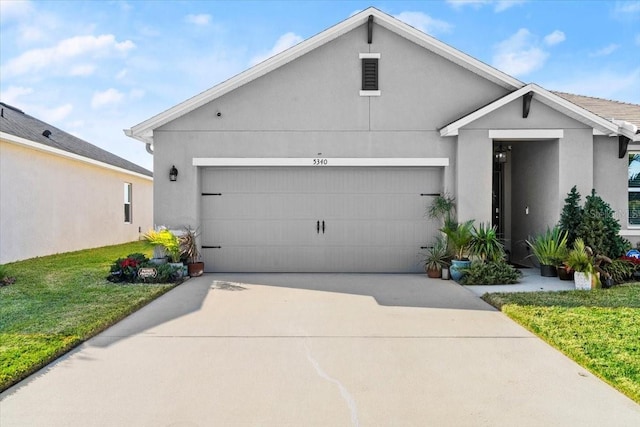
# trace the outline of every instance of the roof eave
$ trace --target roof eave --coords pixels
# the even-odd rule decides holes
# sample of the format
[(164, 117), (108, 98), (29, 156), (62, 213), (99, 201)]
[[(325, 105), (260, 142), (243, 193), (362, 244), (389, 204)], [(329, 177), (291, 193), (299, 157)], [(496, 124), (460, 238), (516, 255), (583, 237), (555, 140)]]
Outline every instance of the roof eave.
[(527, 85), (464, 117), (440, 129), (440, 136), (457, 136), (459, 133), (459, 129), (492, 112), (530, 92), (538, 95), (535, 99), (544, 104), (556, 110), (559, 110), (568, 116), (585, 124), (593, 128), (594, 130), (606, 135), (616, 135), (629, 133), (624, 129), (612, 122), (601, 117), (558, 96), (535, 84), (527, 84)]

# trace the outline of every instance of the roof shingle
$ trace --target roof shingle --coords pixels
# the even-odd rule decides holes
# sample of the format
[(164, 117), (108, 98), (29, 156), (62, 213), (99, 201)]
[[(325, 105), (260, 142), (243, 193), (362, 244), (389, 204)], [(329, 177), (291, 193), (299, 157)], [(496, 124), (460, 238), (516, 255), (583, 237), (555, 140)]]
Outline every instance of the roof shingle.
[(599, 116), (608, 120), (616, 119), (617, 120), (623, 120), (633, 124), (640, 129), (640, 105), (604, 99), (554, 91), (553, 93)]
[[(37, 119), (10, 105), (0, 102), (0, 107), (2, 111), (2, 117), (0, 117), (0, 131), (31, 141), (104, 163), (146, 176), (153, 177), (152, 172), (134, 163), (113, 154), (92, 144), (65, 132), (54, 126)], [(45, 130), (51, 131), (49, 137), (42, 135)]]

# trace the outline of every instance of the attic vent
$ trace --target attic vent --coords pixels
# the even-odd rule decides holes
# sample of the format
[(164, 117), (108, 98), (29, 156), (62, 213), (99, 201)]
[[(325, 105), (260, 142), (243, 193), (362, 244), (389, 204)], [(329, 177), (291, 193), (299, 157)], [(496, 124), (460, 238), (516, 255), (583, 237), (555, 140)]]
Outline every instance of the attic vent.
[(48, 130), (44, 130), (42, 134), (44, 137), (49, 138), (51, 134), (51, 131), (47, 129)]
[(378, 58), (362, 58), (362, 91), (378, 91)]

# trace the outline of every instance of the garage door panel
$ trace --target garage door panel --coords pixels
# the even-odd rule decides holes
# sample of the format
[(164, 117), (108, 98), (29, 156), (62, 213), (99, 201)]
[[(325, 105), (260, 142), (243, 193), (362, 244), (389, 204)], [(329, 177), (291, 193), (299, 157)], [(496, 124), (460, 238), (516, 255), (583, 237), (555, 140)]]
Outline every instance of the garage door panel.
[(202, 223), (203, 229), (216, 231), (207, 234), (207, 240), (211, 242), (211, 245), (227, 247), (240, 245), (245, 246), (290, 245), (313, 245), (317, 243), (316, 221), (306, 220), (233, 220), (211, 220)]
[[(265, 218), (270, 219), (288, 218), (297, 219), (311, 219), (316, 218), (325, 201), (320, 199), (310, 198), (305, 194), (301, 193), (283, 194), (263, 194), (237, 193), (233, 194), (225, 194), (221, 196), (203, 196), (203, 219), (211, 218), (244, 220)], [(304, 200), (303, 204), (299, 200)]]
[[(426, 209), (432, 198), (419, 195), (426, 193), (437, 193), (441, 190), (442, 168), (436, 168), (225, 168), (220, 167), (201, 169), (203, 193), (221, 193), (221, 196), (203, 196), (201, 219), (203, 244), (221, 246), (221, 249), (206, 249), (204, 255), (207, 271), (338, 272), (420, 272), (420, 248), (430, 242), (437, 233), (437, 225), (426, 217)], [(317, 233), (317, 221), (325, 222), (325, 231)]]

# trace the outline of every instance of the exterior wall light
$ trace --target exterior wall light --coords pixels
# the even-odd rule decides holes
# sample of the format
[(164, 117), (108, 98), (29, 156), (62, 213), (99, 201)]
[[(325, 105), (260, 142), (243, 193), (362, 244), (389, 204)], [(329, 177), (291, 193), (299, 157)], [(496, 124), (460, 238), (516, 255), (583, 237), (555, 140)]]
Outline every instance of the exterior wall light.
[(496, 163), (506, 163), (507, 161), (507, 154), (508, 148), (507, 148), (502, 145), (501, 144), (495, 152), (494, 157)]
[(178, 170), (177, 169), (174, 164), (172, 166), (169, 172), (169, 177), (171, 182), (177, 181)]

